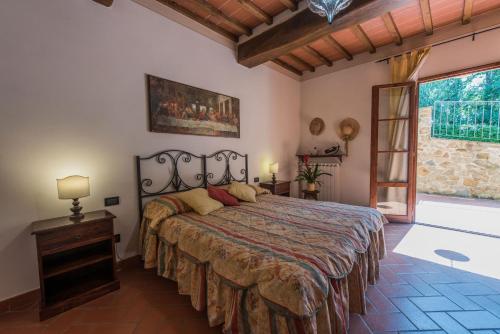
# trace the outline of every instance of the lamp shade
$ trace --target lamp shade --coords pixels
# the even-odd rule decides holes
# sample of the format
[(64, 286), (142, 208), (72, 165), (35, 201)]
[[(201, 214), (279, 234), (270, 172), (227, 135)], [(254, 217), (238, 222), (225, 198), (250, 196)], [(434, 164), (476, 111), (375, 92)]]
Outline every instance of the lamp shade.
[(348, 136), (349, 136), (353, 133), (354, 129), (349, 125), (345, 125), (342, 129), (342, 131), (343, 135)]
[(89, 196), (90, 192), (89, 177), (86, 177), (75, 175), (61, 179), (57, 179), (58, 199), (75, 199)]
[(273, 174), (275, 174), (279, 172), (279, 166), (278, 162), (274, 162), (269, 165), (269, 172)]

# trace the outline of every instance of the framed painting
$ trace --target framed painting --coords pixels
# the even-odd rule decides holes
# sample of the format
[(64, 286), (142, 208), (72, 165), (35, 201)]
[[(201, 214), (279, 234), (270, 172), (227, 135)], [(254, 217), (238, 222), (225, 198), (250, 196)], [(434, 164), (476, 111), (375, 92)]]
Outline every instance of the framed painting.
[(151, 75), (147, 75), (149, 106), (150, 131), (154, 132), (226, 137), (240, 138), (240, 122), (239, 99), (157, 77)]

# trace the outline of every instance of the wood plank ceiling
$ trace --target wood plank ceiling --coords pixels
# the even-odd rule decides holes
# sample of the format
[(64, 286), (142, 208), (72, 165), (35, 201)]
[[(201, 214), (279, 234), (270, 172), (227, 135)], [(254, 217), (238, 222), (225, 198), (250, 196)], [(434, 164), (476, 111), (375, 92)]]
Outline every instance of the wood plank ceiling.
[[(245, 66), (252, 67), (267, 61), (271, 61), (298, 75), (306, 71), (314, 72), (318, 66), (332, 66), (334, 62), (343, 59), (352, 60), (356, 55), (366, 52), (375, 53), (379, 47), (391, 44), (402, 45), (406, 39), (420, 34), (432, 35), (434, 30), (454, 22), (468, 24), (473, 21), (475, 16), (500, 8), (500, 0), (354, 0), (353, 4), (339, 15), (338, 26), (328, 26), (325, 18), (315, 27), (311, 20), (318, 20), (309, 14), (307, 8), (299, 12), (298, 0), (156, 0), (178, 11), (237, 43), (243, 35), (250, 37), (238, 45), (238, 61)], [(253, 32), (256, 27), (263, 25), (272, 25), (275, 16), (288, 10), (294, 12), (295, 16), (290, 15), (289, 21), (295, 20), (294, 24), (286, 21), (272, 27), (254, 37)], [(301, 33), (302, 27), (305, 36), (298, 36), (289, 31), (289, 26), (297, 26), (297, 21), (299, 25), (297, 32)], [(281, 39), (280, 33), (286, 34)], [(257, 50), (261, 44), (262, 50)]]

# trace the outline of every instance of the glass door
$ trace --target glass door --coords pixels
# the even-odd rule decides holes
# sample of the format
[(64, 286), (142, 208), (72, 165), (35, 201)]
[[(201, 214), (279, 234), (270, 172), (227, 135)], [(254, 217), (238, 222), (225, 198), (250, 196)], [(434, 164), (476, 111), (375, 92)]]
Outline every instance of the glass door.
[(371, 166), (370, 189), (370, 205), (384, 214), (391, 222), (410, 222), (414, 221), (415, 193), (416, 139), (416, 109), (415, 82), (374, 86), (372, 92)]

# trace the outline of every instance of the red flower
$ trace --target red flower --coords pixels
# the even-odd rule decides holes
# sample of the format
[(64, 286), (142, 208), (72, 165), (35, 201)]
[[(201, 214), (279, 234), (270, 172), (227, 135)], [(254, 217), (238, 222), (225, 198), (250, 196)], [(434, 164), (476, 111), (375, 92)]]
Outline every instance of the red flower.
[(304, 155), (303, 157), (303, 161), (305, 164), (307, 168), (309, 163), (310, 157), (309, 155)]

